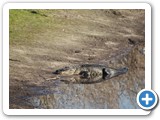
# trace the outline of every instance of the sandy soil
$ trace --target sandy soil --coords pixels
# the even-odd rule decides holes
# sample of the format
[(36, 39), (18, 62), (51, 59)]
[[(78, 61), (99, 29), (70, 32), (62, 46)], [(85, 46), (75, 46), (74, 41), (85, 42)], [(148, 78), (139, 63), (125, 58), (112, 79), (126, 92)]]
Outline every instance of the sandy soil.
[[(33, 33), (31, 28), (27, 25), (26, 36), (22, 38), (20, 42), (15, 44), (14, 41), (10, 44), (10, 91), (10, 109), (21, 108), (59, 108), (57, 109), (66, 108), (92, 108), (109, 109), (120, 108), (125, 109), (139, 108), (136, 102), (136, 96), (137, 92), (144, 88), (144, 82), (145, 78), (144, 72), (145, 68), (144, 53), (145, 35), (144, 10), (53, 10), (34, 10), (37, 12), (29, 11), (33, 16), (37, 15), (46, 19), (54, 20), (48, 24), (48, 27), (41, 28), (37, 32)], [(87, 64), (85, 63), (104, 64), (112, 68), (128, 67), (129, 71), (123, 75), (101, 83), (87, 85), (83, 84), (65, 84), (58, 81), (46, 80), (48, 78), (53, 77), (52, 72), (57, 69), (66, 66), (81, 64)], [(49, 26), (56, 21), (58, 21), (54, 28), (49, 27)], [(23, 45), (23, 41), (27, 41)], [(31, 34), (31, 37), (26, 37)]]

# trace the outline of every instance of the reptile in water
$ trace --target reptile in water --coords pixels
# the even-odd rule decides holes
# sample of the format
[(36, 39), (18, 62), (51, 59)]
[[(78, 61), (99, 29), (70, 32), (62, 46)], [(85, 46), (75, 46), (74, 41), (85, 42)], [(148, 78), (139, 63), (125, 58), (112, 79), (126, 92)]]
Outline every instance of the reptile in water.
[(104, 81), (114, 77), (118, 76), (122, 74), (125, 74), (128, 70), (128, 68), (124, 67), (125, 68), (114, 69), (103, 65), (91, 64), (85, 64), (76, 66), (69, 67), (65, 67), (61, 69), (59, 69), (53, 72), (53, 74), (56, 74), (60, 80), (66, 83), (72, 83), (89, 84), (96, 83)]

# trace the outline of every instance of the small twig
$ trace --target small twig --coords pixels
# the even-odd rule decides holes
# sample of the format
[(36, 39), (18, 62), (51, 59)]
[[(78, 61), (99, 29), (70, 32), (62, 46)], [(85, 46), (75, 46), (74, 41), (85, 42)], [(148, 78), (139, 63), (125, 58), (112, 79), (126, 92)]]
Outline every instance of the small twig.
[(57, 76), (56, 77), (45, 79), (48, 80), (56, 80), (60, 78), (61, 77)]
[(20, 62), (20, 60), (14, 59), (10, 59), (12, 58), (8, 59), (11, 61)]

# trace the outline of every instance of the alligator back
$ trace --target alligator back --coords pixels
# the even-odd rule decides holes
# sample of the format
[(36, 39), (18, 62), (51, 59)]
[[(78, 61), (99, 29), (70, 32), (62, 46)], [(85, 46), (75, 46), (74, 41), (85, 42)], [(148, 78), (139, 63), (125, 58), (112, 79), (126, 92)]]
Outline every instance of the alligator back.
[(92, 64), (84, 64), (80, 65), (68, 67), (65, 67), (57, 70), (54, 72), (52, 73), (55, 74), (59, 75), (60, 80), (66, 83), (74, 83), (89, 84), (97, 82), (103, 80), (102, 77), (103, 76), (102, 69), (106, 67), (107, 66), (102, 65)]
[(84, 75), (83, 77), (87, 76), (88, 74), (88, 78), (90, 75), (90, 77), (92, 76), (94, 77), (98, 75), (102, 75), (102, 69), (107, 67), (103, 65), (91, 64), (83, 64), (81, 65), (73, 66), (69, 67), (65, 67), (57, 70), (54, 72), (53, 73), (53, 74), (68, 75), (68, 76), (73, 75)]
[(91, 64), (84, 64), (82, 65), (75, 66), (69, 67), (65, 67), (61, 69), (56, 70), (56, 71), (52, 73), (55, 74), (59, 75), (60, 81), (62, 81), (66, 83), (79, 83), (86, 84), (97, 83), (111, 78), (127, 72), (127, 69), (115, 69), (107, 67), (103, 65)]

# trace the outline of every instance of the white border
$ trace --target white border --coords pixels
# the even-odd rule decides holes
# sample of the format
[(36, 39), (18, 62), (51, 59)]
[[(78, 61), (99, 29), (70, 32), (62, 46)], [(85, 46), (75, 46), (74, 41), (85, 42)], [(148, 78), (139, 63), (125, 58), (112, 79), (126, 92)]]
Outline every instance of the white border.
[(9, 9), (145, 9), (145, 89), (151, 89), (151, 7), (149, 4), (145, 3), (8, 3), (4, 5), (3, 10), (3, 112), (8, 115), (147, 115), (151, 112), (149, 111), (145, 111), (141, 109), (9, 109)]

